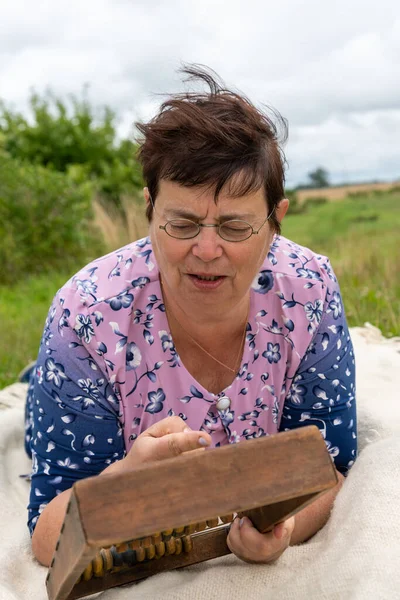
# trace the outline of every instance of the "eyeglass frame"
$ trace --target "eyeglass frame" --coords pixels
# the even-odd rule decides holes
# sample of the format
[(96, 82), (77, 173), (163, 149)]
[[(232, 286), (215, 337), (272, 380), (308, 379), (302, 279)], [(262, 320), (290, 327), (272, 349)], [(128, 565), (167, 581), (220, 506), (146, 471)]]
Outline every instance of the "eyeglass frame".
[[(239, 243), (245, 241), (249, 239), (254, 235), (258, 234), (267, 221), (268, 221), (274, 212), (276, 207), (274, 207), (258, 229), (256, 231), (251, 224), (241, 219), (231, 219), (222, 223), (216, 224), (212, 224), (196, 223), (196, 222), (186, 218), (176, 219), (172, 219), (168, 220), (164, 225), (159, 225), (159, 229), (164, 230), (167, 235), (173, 239), (184, 240), (194, 239), (196, 237), (200, 234), (201, 228), (218, 228), (217, 234), (225, 241), (232, 243)], [(240, 240), (229, 240), (223, 237), (220, 232), (220, 228), (225, 225), (231, 221), (244, 223), (251, 229), (251, 233), (247, 237)], [(194, 235), (189, 237), (183, 238), (171, 235), (166, 229), (167, 225), (173, 221), (177, 221), (178, 220), (188, 221), (198, 227), (198, 232)], [(155, 207), (152, 199), (150, 193), (149, 195), (150, 201), (152, 205), (153, 211), (156, 213)]]

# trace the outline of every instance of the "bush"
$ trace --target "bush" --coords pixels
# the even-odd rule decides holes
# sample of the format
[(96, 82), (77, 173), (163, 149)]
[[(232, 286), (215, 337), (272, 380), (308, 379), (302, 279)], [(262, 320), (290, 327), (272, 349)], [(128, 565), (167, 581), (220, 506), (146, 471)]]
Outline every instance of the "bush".
[(49, 91), (44, 96), (32, 93), (29, 102), (32, 118), (31, 122), (23, 115), (9, 108), (0, 100), (0, 146), (13, 158), (65, 173), (69, 173), (78, 180), (91, 181), (96, 187), (96, 192), (113, 204), (119, 207), (122, 195), (133, 195), (143, 187), (141, 168), (135, 157), (137, 146), (129, 139), (118, 140), (115, 114), (108, 106), (100, 110), (90, 104), (85, 95), (79, 98), (71, 94), (68, 101), (62, 100)]
[(35, 274), (61, 268), (65, 271), (102, 252), (102, 245), (93, 231), (91, 206), (92, 188), (90, 184), (82, 185), (75, 184), (68, 175), (38, 166), (23, 163), (11, 158), (7, 153), (0, 151), (0, 262), (1, 266), (0, 283), (11, 283), (17, 281), (26, 273)]
[(305, 198), (303, 202), (303, 206), (304, 210), (307, 210), (309, 206), (313, 207), (314, 206), (325, 204), (329, 202), (328, 198), (321, 196), (317, 196), (319, 197), (309, 197)]
[(358, 191), (348, 192), (348, 193), (346, 197), (349, 199), (356, 199), (368, 197), (370, 196), (370, 192), (366, 190), (360, 190), (362, 191)]
[(356, 223), (365, 223), (378, 221), (379, 217), (379, 215), (375, 213), (374, 214), (366, 215), (358, 215), (351, 218), (350, 221)]
[(305, 212), (305, 208), (301, 202), (300, 204), (297, 194), (295, 190), (287, 190), (289, 189), (285, 190), (285, 195), (288, 200), (289, 198), (289, 206), (288, 213), (286, 214), (290, 215), (299, 214)]

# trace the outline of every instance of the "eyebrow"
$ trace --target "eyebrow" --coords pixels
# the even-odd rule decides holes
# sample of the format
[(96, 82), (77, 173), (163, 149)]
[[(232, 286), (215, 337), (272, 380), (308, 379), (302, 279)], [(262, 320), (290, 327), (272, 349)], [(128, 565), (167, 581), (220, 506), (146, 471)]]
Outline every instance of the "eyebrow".
[[(170, 218), (185, 218), (196, 221), (203, 220), (204, 218), (189, 211), (185, 209), (168, 209), (165, 211), (165, 215)], [(248, 220), (246, 219), (254, 220), (256, 215), (249, 213), (234, 213), (226, 215), (220, 216), (218, 220), (222, 222), (230, 220)]]

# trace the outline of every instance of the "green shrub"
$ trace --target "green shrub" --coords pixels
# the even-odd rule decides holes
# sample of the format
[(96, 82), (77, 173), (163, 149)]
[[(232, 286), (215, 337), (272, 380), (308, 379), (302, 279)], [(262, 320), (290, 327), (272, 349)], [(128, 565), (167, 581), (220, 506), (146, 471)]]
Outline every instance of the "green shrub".
[(397, 184), (390, 188), (387, 193), (393, 194), (397, 194), (400, 193), (400, 185)]
[(305, 211), (309, 206), (314, 206), (326, 204), (328, 202), (329, 202), (328, 198), (320, 196), (316, 197), (309, 197), (305, 198), (302, 204)]
[(350, 221), (356, 223), (363, 223), (374, 222), (378, 221), (379, 217), (380, 216), (376, 213), (372, 213), (374, 214), (366, 215), (357, 215), (351, 218)]
[(366, 190), (362, 190), (360, 191), (356, 191), (348, 192), (347, 196), (345, 196), (349, 199), (356, 199), (368, 197), (370, 196), (370, 191)]
[(23, 163), (11, 158), (8, 154), (0, 151), (0, 283), (9, 283), (17, 281), (25, 274), (43, 273), (56, 268), (68, 269), (72, 265), (95, 256), (102, 249), (93, 229), (91, 209), (92, 185), (76, 185), (68, 175), (38, 166)]
[(300, 204), (297, 194), (295, 190), (287, 190), (289, 189), (285, 190), (285, 195), (288, 200), (289, 198), (289, 204), (288, 215), (292, 215), (299, 214), (305, 212), (305, 208), (301, 202)]
[(83, 93), (82, 97), (70, 95), (67, 101), (57, 97), (49, 90), (43, 97), (35, 93), (31, 94), (29, 102), (32, 119), (28, 120), (24, 115), (9, 108), (0, 99), (0, 146), (13, 158), (65, 173), (71, 172), (78, 180), (91, 181), (96, 188), (96, 192), (116, 206), (120, 206), (122, 195), (133, 195), (143, 187), (141, 168), (135, 157), (137, 146), (131, 139), (118, 140), (115, 113), (108, 107), (98, 108), (91, 105)]

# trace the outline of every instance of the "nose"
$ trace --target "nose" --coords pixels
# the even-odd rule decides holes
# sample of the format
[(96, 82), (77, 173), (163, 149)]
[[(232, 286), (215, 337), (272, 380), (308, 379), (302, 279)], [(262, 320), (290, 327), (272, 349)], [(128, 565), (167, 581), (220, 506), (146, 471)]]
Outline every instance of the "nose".
[(193, 254), (198, 258), (204, 262), (210, 262), (222, 256), (223, 251), (222, 244), (223, 240), (218, 234), (218, 227), (202, 227), (197, 237), (193, 239), (194, 243), (192, 249)]

